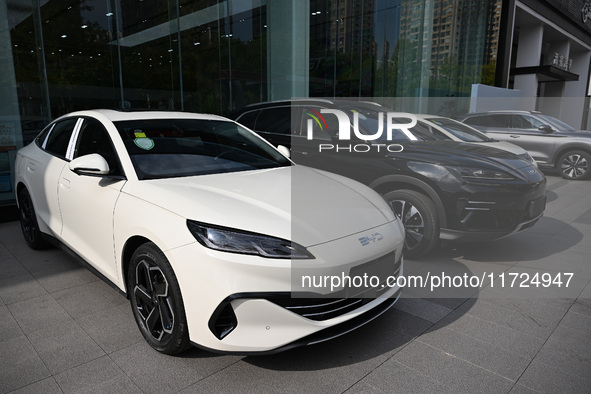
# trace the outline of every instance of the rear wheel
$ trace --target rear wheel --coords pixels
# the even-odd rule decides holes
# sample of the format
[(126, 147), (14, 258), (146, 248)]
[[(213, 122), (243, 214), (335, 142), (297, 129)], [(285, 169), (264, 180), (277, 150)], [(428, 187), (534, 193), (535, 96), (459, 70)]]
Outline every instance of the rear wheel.
[(393, 211), (401, 220), (405, 228), (404, 257), (413, 258), (423, 256), (435, 247), (438, 243), (440, 230), (437, 214), (434, 203), (428, 197), (421, 193), (411, 190), (398, 190), (387, 193), (383, 196)]
[(577, 150), (567, 152), (561, 156), (557, 164), (557, 167), (560, 172), (562, 177), (566, 179), (578, 180), (587, 179), (591, 176), (591, 155), (585, 151)]
[(155, 350), (170, 355), (178, 353), (186, 349), (189, 344), (188, 332), (184, 307), (177, 279), (165, 255), (152, 243), (146, 243), (138, 248), (133, 254), (128, 273), (128, 287), (131, 305), (136, 322), (142, 334), (146, 340)]
[(46, 248), (50, 245), (46, 240), (42, 238), (42, 234), (39, 228), (34, 207), (29, 193), (26, 188), (21, 188), (18, 193), (19, 213), (22, 233), (27, 244), (30, 247), (37, 250)]

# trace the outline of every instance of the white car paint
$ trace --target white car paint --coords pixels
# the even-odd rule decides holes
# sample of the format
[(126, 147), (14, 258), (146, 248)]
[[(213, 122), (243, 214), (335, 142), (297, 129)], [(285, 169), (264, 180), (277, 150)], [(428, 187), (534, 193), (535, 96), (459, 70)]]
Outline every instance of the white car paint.
[[(198, 119), (237, 124), (219, 116), (165, 112), (124, 112), (97, 110), (68, 114), (56, 120), (77, 119), (64, 157), (58, 157), (45, 151), (47, 139), (35, 141), (17, 152), (16, 190), (28, 189), (35, 210), (39, 230), (73, 251), (124, 293), (128, 293), (125, 271), (130, 253), (125, 248), (139, 238), (151, 241), (164, 253), (174, 272), (182, 294), (190, 342), (209, 349), (231, 352), (265, 352), (280, 348), (324, 329), (350, 320), (387, 303), (400, 289), (393, 286), (362, 306), (327, 320), (316, 321), (301, 316), (262, 297), (235, 298), (230, 302), (238, 321), (236, 328), (220, 340), (208, 326), (209, 319), (221, 302), (236, 294), (289, 292), (299, 290), (293, 279), (294, 273), (327, 274), (334, 272), (349, 273), (351, 269), (391, 253), (401, 265), (404, 234), (403, 226), (380, 196), (365, 186), (341, 176), (292, 164), (273, 168), (157, 179), (140, 179), (122, 138), (113, 121), (168, 119)], [(226, 252), (204, 247), (187, 227), (187, 219), (214, 225), (289, 240), (305, 247), (315, 258), (296, 260)], [(107, 132), (117, 155), (122, 175), (99, 176), (74, 172), (78, 163), (100, 167), (106, 162), (95, 154), (76, 157), (83, 127), (93, 121), (99, 121)], [(362, 247), (360, 237), (378, 233), (382, 239)], [(257, 135), (243, 129), (270, 149), (275, 149)]]

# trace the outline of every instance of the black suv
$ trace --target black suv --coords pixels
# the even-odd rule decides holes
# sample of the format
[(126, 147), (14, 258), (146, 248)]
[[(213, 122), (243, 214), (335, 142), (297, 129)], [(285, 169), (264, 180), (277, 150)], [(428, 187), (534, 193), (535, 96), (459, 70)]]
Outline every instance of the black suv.
[(511, 142), (528, 151), (541, 167), (557, 168), (564, 179), (589, 179), (591, 175), (591, 132), (576, 129), (555, 118), (536, 111), (511, 111), (507, 110), (468, 114), (463, 116), (459, 120), (486, 133), (490, 136), (498, 140)]
[[(440, 240), (493, 240), (532, 226), (543, 215), (546, 201), (545, 193), (546, 179), (531, 162), (505, 151), (473, 144), (439, 139), (420, 123), (405, 133), (402, 129), (393, 129), (387, 140), (387, 113), (392, 111), (374, 103), (308, 99), (265, 103), (249, 106), (233, 113), (232, 117), (275, 145), (283, 145), (291, 149), (291, 157), (297, 163), (340, 174), (367, 184), (383, 196), (403, 222), (406, 230), (405, 257), (418, 257), (430, 251)], [(351, 140), (343, 140), (335, 110), (348, 115)], [(376, 135), (382, 121), (382, 137), (369, 141), (366, 136)], [(409, 119), (392, 118), (389, 122), (408, 123)], [(408, 134), (414, 135), (419, 141), (412, 141)]]

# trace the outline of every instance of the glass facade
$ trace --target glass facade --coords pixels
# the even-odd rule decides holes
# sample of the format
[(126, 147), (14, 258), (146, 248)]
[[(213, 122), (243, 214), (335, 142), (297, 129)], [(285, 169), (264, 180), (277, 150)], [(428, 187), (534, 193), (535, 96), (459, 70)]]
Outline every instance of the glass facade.
[(326, 97), (457, 97), (468, 96), (473, 83), (494, 84), (494, 78), (502, 1), (498, 0), (364, 0), (310, 0), (311, 21), (310, 26), (310, 95)]
[(4, 94), (0, 100), (0, 201), (13, 199), (12, 177), (15, 150), (27, 143), (52, 119), (72, 111), (92, 108), (155, 109), (214, 113), (224, 115), (242, 106), (263, 101), (305, 96), (320, 97), (468, 97), (472, 83), (493, 84), (501, 0), (123, 0), (5, 0), (0, 3), (0, 86)]

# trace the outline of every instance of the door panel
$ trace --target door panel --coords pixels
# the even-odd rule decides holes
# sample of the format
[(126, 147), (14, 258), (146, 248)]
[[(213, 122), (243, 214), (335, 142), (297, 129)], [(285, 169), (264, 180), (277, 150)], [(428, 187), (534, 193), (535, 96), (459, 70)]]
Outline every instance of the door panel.
[[(111, 281), (118, 284), (119, 276), (116, 264), (113, 234), (113, 213), (122, 188), (126, 181), (117, 178), (78, 175), (65, 166), (59, 180), (58, 192), (63, 224), (62, 237), (65, 243)], [(120, 166), (111, 141), (106, 130), (98, 120), (87, 118), (82, 124), (74, 151), (74, 158), (97, 152), (106, 159), (113, 175), (120, 175)]]
[(110, 280), (117, 283), (118, 277), (115, 261), (115, 255), (113, 235), (113, 212), (122, 187), (126, 181), (120, 180), (110, 180), (106, 178), (81, 175), (77, 175), (65, 166), (61, 175), (58, 189), (63, 225), (62, 236), (64, 243), (97, 269)]
[(41, 143), (41, 149), (37, 150), (35, 154), (28, 158), (25, 170), (25, 176), (30, 193), (38, 218), (41, 231), (58, 237), (61, 232), (62, 224), (58, 199), (58, 179), (64, 167), (67, 163), (66, 153), (79, 118), (73, 118), (56, 123)]
[(509, 137), (508, 141), (520, 146), (529, 152), (532, 157), (537, 161), (541, 163), (547, 163), (551, 162), (555, 149), (557, 135), (554, 133), (543, 133), (538, 127), (545, 124), (530, 115), (520, 114), (518, 115), (511, 115), (511, 128), (508, 135)]
[(62, 224), (58, 201), (57, 184), (62, 170), (66, 164), (65, 160), (55, 157), (44, 152), (40, 151), (40, 154), (33, 158), (29, 158), (26, 163), (25, 172), (28, 186), (35, 210), (38, 217), (38, 223), (42, 232), (57, 236), (61, 233), (61, 228)]

